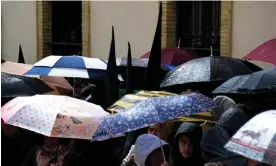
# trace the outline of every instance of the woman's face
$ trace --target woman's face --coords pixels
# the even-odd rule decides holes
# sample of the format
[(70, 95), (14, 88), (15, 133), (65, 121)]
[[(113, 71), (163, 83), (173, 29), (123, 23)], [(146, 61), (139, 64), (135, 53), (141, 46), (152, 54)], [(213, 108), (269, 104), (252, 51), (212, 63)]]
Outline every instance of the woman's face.
[(158, 136), (158, 125), (152, 125), (154, 126), (150, 126), (150, 128), (148, 130), (148, 134), (152, 134)]
[(180, 154), (182, 155), (182, 157), (186, 159), (192, 156), (193, 151), (193, 147), (191, 143), (191, 141), (189, 137), (185, 135), (184, 135), (180, 136), (180, 137), (178, 142)]

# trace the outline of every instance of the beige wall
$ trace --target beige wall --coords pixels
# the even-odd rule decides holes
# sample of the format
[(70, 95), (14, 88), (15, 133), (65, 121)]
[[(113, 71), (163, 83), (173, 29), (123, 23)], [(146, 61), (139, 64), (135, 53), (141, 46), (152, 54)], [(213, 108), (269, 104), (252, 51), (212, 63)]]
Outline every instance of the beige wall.
[[(239, 1), (233, 1), (233, 8), (232, 39), (232, 56), (237, 58), (241, 58), (247, 55), (250, 51), (254, 49), (258, 46), (266, 41), (276, 37), (276, 2), (270, 1), (265, 2), (263, 1), (243, 1), (245, 2)], [(270, 67), (270, 64), (260, 63), (256, 63), (263, 67)]]
[(111, 39), (111, 29), (113, 24), (115, 31), (116, 49), (116, 53), (117, 57), (127, 57), (127, 42), (129, 41), (132, 47), (132, 56), (138, 58), (148, 51), (149, 51), (151, 47), (156, 26), (157, 22), (158, 14), (158, 1), (142, 1), (138, 2), (125, 1), (117, 2), (91, 1), (91, 49), (92, 57), (97, 57), (107, 59), (109, 54), (109, 50)]
[(2, 58), (6, 60), (17, 62), (19, 49), (19, 44), (21, 44), (26, 63), (32, 63), (36, 62), (37, 57), (36, 42), (36, 1), (16, 1), (18, 2), (12, 1), (1, 1), (2, 8), (1, 13), (2, 24), (1, 35), (2, 33), (1, 40), (1, 45), (2, 51), (1, 49)]

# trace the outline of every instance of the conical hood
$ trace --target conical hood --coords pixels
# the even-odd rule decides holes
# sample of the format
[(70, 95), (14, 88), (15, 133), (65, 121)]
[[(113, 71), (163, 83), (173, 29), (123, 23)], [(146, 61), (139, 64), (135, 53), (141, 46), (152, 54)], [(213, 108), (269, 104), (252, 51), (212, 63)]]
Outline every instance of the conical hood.
[(147, 68), (145, 84), (145, 89), (148, 90), (158, 90), (160, 89), (161, 75), (161, 30), (162, 12), (162, 4), (160, 3), (159, 9), (159, 13), (157, 25), (155, 34), (151, 50), (149, 58), (149, 60)]
[(22, 63), (25, 64), (25, 62), (22, 49), (21, 47), (21, 43), (19, 46), (19, 52), (18, 63)]
[(119, 86), (116, 62), (115, 45), (114, 28), (112, 25), (112, 38), (111, 42), (110, 49), (109, 57), (107, 66), (106, 85), (106, 104), (105, 106), (107, 107), (111, 105), (116, 101), (119, 99)]
[(127, 69), (126, 84), (126, 92), (127, 94), (134, 93), (134, 91), (132, 83), (132, 63), (131, 48), (129, 41), (128, 44), (128, 54), (127, 65)]

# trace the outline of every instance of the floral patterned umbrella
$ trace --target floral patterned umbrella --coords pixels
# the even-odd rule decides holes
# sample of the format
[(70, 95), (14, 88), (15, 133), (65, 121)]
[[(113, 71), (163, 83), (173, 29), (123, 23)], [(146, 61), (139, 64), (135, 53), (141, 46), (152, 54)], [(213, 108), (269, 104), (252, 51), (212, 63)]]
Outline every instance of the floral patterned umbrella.
[(128, 132), (142, 128), (152, 125), (160, 123), (180, 117), (185, 116), (189, 116), (195, 114), (199, 112), (206, 111), (215, 107), (215, 104), (212, 99), (201, 94), (197, 93), (190, 93), (192, 94), (178, 95), (179, 96), (159, 97), (151, 98), (144, 101), (138, 103), (122, 112), (106, 117), (96, 131), (92, 139), (92, 140), (102, 140), (114, 137), (122, 134)]
[(237, 131), (237, 132), (225, 146), (226, 149), (237, 154), (241, 155), (245, 157), (262, 163), (266, 163), (272, 165), (276, 165), (276, 110), (270, 110), (272, 111), (267, 111), (259, 114), (253, 118)]
[(7, 124), (19, 127), (42, 134), (46, 136), (55, 137), (69, 138), (86, 139), (91, 139), (92, 136), (100, 123), (104, 117), (110, 115), (99, 106), (77, 99), (66, 96), (44, 95), (36, 95), (29, 97), (18, 97), (12, 100), (5, 105), (1, 108), (2, 116), (3, 121)]

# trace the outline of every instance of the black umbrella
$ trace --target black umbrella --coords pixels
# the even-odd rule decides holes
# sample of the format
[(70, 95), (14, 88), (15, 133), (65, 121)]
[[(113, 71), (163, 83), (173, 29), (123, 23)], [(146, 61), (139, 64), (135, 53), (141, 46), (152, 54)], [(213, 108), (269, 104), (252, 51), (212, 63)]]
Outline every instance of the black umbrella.
[(196, 85), (198, 89), (202, 86), (206, 86), (211, 83), (213, 88), (212, 90), (225, 81), (233, 77), (238, 75), (249, 74), (253, 72), (251, 68), (246, 65), (243, 60), (228, 57), (216, 56), (209, 56), (211, 57), (206, 57), (194, 59), (185, 63), (170, 71), (166, 76), (161, 85), (162, 88), (171, 87), (179, 85), (184, 86)]
[(250, 74), (246, 75), (237, 76), (232, 78), (225, 82), (213, 91), (213, 94), (248, 94), (269, 93), (275, 93), (276, 91), (276, 67), (273, 68), (264, 70)]
[(12, 97), (25, 96), (29, 96), (38, 94), (42, 94), (53, 91), (48, 85), (41, 80), (37, 78), (28, 77), (10, 74), (2, 72), (1, 73), (1, 97)]

